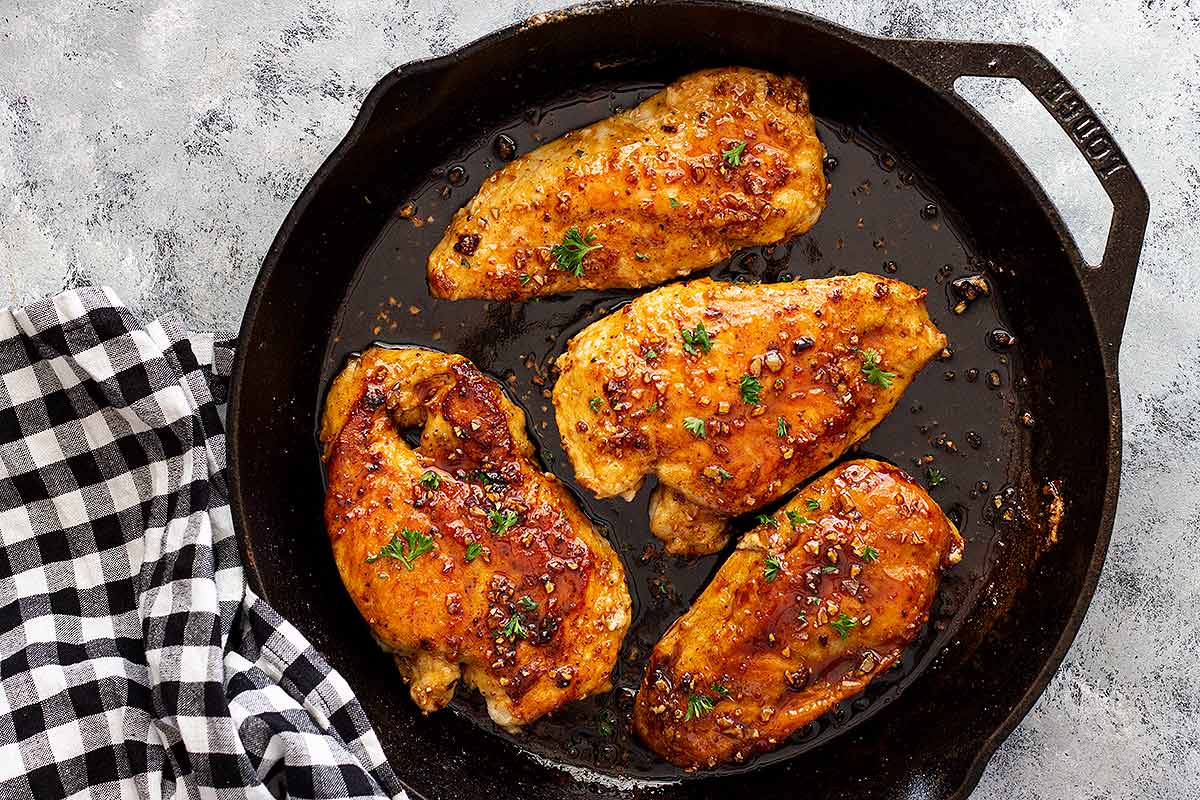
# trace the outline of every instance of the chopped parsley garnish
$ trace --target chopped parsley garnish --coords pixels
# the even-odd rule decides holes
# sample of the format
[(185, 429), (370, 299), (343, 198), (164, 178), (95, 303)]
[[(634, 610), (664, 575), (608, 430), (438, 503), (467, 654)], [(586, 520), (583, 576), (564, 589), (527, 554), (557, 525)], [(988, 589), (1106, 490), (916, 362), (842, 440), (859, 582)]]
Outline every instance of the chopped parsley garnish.
[(927, 480), (930, 487), (935, 487), (945, 482), (946, 478), (942, 472), (936, 468), (931, 467), (927, 471)]
[(849, 616), (843, 612), (836, 618), (829, 623), (839, 634), (840, 638), (844, 640), (849, 636), (850, 631), (858, 625), (857, 620)]
[(650, 256), (644, 253), (640, 252), (635, 252), (635, 259), (641, 262), (649, 261)]
[(763, 388), (762, 384), (756, 379), (749, 375), (743, 375), (740, 380), (740, 391), (743, 401), (752, 405), (758, 405), (761, 401), (761, 396)]
[(647, 360), (653, 360), (659, 358), (659, 352), (654, 349), (647, 349), (644, 354), (644, 358)]
[(722, 698), (727, 698), (729, 694), (729, 690), (725, 686), (715, 681), (711, 686), (712, 692)]
[(482, 545), (476, 542), (477, 543), (472, 543), (467, 546), (465, 556), (465, 561), (469, 563), (476, 559), (482, 553)]
[(672, 209), (679, 207), (680, 203), (674, 196), (669, 197), (670, 207)]
[(501, 632), (504, 637), (513, 640), (522, 639), (526, 638), (526, 631), (523, 625), (523, 620), (521, 614), (515, 612), (503, 627)]
[(518, 605), (526, 611), (532, 611), (536, 610), (538, 606), (537, 602), (527, 595), (523, 595), (518, 601)]
[(723, 481), (729, 480), (733, 477), (732, 474), (723, 468), (717, 466), (717, 473), (719, 478)]
[(505, 509), (501, 510), (489, 510), (487, 513), (490, 528), (496, 535), (502, 535), (510, 528), (517, 524), (518, 520), (518, 516), (516, 512), (511, 509)]
[(885, 388), (889, 388), (897, 376), (893, 373), (882, 370), (879, 365), (879, 356), (876, 351), (856, 351), (863, 359), (861, 368), (866, 377), (867, 381)]
[(586, 234), (580, 234), (578, 227), (572, 226), (565, 235), (561, 244), (554, 246), (551, 250), (551, 254), (555, 259), (560, 270), (570, 273), (576, 277), (582, 277), (584, 273), (583, 260), (590, 252), (602, 248), (601, 244), (595, 243), (596, 237), (589, 228)]
[(838, 572), (838, 567), (833, 565), (826, 565), (821, 568), (822, 574), (832, 574)]
[(697, 438), (702, 439), (706, 437), (706, 425), (704, 420), (693, 417), (685, 417), (682, 423), (684, 428)]
[(651, 405), (647, 407), (647, 411), (651, 412), (655, 412), (658, 408), (658, 402), (656, 399)]
[(722, 151), (722, 157), (726, 164), (735, 167), (741, 166), (743, 153), (747, 145), (747, 142), (740, 142), (728, 150)]
[(692, 330), (684, 329), (679, 330), (683, 341), (683, 350), (690, 355), (706, 354), (711, 351), (713, 345), (710, 334), (705, 329), (702, 321)]
[(590, 399), (588, 403), (593, 412), (598, 412), (603, 404), (603, 399), (597, 396)]
[(783, 566), (780, 555), (771, 555), (764, 559), (764, 565), (763, 572), (764, 578), (768, 583), (772, 583), (777, 577)]
[(521, 285), (527, 285), (531, 278), (529, 274), (523, 273), (518, 276)]
[(715, 705), (713, 699), (706, 695), (702, 694), (691, 694), (688, 698), (688, 705), (684, 720), (688, 721), (702, 717), (712, 710)]
[(413, 560), (422, 555), (431, 551), (434, 546), (432, 536), (404, 528), (398, 534), (394, 534), (389, 542), (382, 547), (378, 553), (366, 558), (366, 563), (373, 563), (383, 556), (400, 560), (411, 572)]
[(806, 507), (810, 510), (820, 510), (820, 502), (815, 499), (810, 498), (805, 500)]
[(483, 470), (476, 470), (473, 474), (474, 479), (484, 486), (504, 485), (506, 482), (498, 473), (490, 472)]
[(607, 719), (601, 719), (598, 726), (598, 731), (601, 736), (608, 737), (612, 736), (614, 732), (614, 727), (612, 722)]
[(778, 438), (786, 438), (789, 432), (790, 426), (784, 417), (780, 416), (777, 421), (776, 434)]
[(786, 515), (793, 529), (806, 525), (812, 525), (816, 524), (815, 521), (796, 511), (788, 510)]
[(755, 517), (757, 525), (770, 525), (774, 527), (778, 527), (779, 523), (777, 519), (770, 515), (760, 514)]
[(878, 557), (878, 550), (870, 546), (865, 546), (862, 551), (860, 557), (863, 561), (870, 562), (876, 561)]
[(435, 490), (440, 486), (441, 479), (439, 475), (431, 470), (426, 470), (420, 478), (420, 482), (430, 489)]

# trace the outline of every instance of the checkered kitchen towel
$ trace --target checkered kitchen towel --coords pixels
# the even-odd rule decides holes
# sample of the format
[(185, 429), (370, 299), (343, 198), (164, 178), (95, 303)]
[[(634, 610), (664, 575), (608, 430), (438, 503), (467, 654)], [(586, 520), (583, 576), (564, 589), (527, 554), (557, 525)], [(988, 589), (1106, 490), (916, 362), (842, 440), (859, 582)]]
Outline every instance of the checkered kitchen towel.
[(226, 498), (224, 439), (220, 411), (232, 351), (208, 338), (188, 338), (174, 321), (141, 321), (108, 290), (84, 288), (20, 308), (0, 310), (0, 799), (37, 798), (403, 797), (403, 793), (359, 704), (343, 681), (297, 631), (248, 589), (244, 580)]

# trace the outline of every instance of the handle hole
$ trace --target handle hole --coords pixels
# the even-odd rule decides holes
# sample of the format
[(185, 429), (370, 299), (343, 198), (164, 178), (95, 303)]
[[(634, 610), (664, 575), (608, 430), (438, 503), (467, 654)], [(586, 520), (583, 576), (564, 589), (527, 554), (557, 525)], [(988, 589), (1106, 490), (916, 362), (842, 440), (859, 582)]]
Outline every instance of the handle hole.
[(964, 76), (954, 82), (954, 90), (981, 114), (1009, 143), (1030, 169), (1058, 210), (1086, 262), (1092, 266), (1099, 265), (1104, 253), (1113, 214), (1113, 204), (1086, 160), (1048, 112), (1018, 79)]

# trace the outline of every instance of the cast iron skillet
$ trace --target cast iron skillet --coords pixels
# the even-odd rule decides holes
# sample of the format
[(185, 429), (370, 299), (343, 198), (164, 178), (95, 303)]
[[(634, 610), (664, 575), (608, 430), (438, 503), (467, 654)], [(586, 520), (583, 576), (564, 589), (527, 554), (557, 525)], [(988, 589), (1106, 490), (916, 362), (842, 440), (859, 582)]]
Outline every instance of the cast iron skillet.
[[(874, 39), (798, 13), (737, 3), (670, 2), (590, 5), (506, 29), (444, 58), (403, 67), (381, 79), (346, 138), (306, 187), (270, 249), (246, 311), (231, 389), (229, 422), (232, 504), (251, 585), (311, 638), (356, 689), (394, 765), (416, 794), (429, 797), (705, 797), (737, 792), (767, 798), (805, 794), (823, 798), (964, 797), (975, 784), (988, 758), (1041, 693), (1069, 646), (1093, 592), (1111, 532), (1121, 462), (1117, 351), (1148, 214), (1147, 196), (1107, 131), (1063, 77), (1040, 54), (1024, 46)], [(424, 286), (424, 260), (451, 215), (501, 161), (493, 146), (502, 133), (521, 150), (637, 102), (690, 69), (735, 63), (806, 76), (830, 160), (831, 204), (813, 231), (784, 246), (749, 250), (706, 273), (725, 280), (786, 280), (865, 270), (888, 273), (930, 289), (930, 313), (951, 338), (952, 352), (926, 370), (861, 450), (905, 466), (932, 484), (930, 467), (946, 478), (931, 491), (968, 537), (967, 559), (946, 576), (927, 625), (896, 669), (764, 758), (712, 772), (685, 774), (654, 758), (629, 733), (626, 716), (646, 651), (702, 587), (724, 554), (688, 563), (647, 551), (645, 491), (631, 505), (578, 498), (616, 545), (628, 571), (636, 615), (609, 695), (574, 705), (513, 739), (491, 727), (477, 697), (461, 691), (453, 709), (421, 719), (339, 584), (321, 522), (322, 477), (313, 434), (324, 389), (347, 355), (377, 340), (460, 351), (502, 381), (526, 410), (547, 467), (573, 485), (544, 392), (554, 378), (548, 367), (572, 333), (637, 293), (591, 292), (526, 304), (433, 301)], [(952, 83), (962, 74), (1018, 77), (1054, 115), (1091, 164), (1113, 202), (1114, 218), (1102, 265), (1088, 267), (1043, 191), (1004, 141), (953, 92)], [(984, 275), (994, 292), (956, 312), (955, 279)], [(1066, 499), (1061, 525), (1049, 522), (1055, 493)]]

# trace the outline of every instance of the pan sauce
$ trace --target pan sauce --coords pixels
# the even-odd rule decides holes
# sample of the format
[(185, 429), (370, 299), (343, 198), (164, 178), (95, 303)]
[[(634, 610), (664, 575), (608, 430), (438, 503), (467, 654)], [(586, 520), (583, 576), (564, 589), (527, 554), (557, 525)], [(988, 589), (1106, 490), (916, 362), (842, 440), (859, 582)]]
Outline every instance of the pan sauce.
[[(964, 561), (946, 573), (926, 626), (893, 670), (753, 764), (769, 763), (814, 748), (876, 712), (926, 669), (937, 669), (938, 654), (953, 643), (959, 623), (987, 586), (991, 569), (1003, 550), (1005, 532), (1020, 519), (1009, 470), (1022, 443), (1019, 344), (996, 347), (1005, 326), (1001, 301), (994, 289), (965, 301), (962, 286), (986, 283), (991, 266), (956, 235), (953, 217), (899, 158), (864, 133), (819, 119), (820, 97), (814, 97), (819, 133), (829, 153), (825, 166), (832, 188), (823, 217), (809, 233), (783, 245), (750, 249), (694, 277), (767, 282), (865, 272), (885, 274), (929, 289), (929, 314), (951, 340), (949, 357), (931, 363), (914, 382), (895, 411), (849, 456), (869, 455), (899, 464), (928, 485), (931, 467), (945, 477), (931, 492), (961, 530), (967, 543)], [(545, 464), (574, 490), (583, 509), (603, 527), (625, 565), (633, 598), (633, 618), (609, 694), (578, 702), (513, 737), (490, 723), (481, 696), (461, 689), (451, 706), (455, 712), (545, 761), (567, 767), (578, 777), (678, 779), (683, 773), (640, 745), (627, 721), (646, 656), (658, 638), (699, 592), (726, 554), (688, 560), (666, 557), (646, 526), (650, 480), (633, 501), (597, 501), (573, 484), (570, 465), (560, 448), (549, 391), (555, 377), (549, 367), (573, 334), (636, 295), (637, 291), (584, 292), (522, 304), (432, 300), (425, 285), (425, 260), (451, 217), (507, 155), (528, 152), (542, 142), (642, 101), (660, 88), (657, 84), (598, 86), (506, 121), (438, 168), (411, 193), (364, 259), (333, 331), (334, 339), (322, 372), (326, 386), (349, 354), (374, 342), (428, 346), (463, 354), (501, 382), (524, 409)], [(738, 772), (750, 765), (730, 765), (714, 772)], [(735, 530), (751, 527), (747, 518)]]

